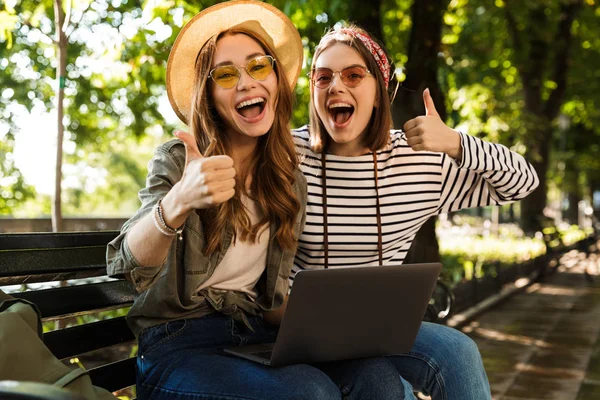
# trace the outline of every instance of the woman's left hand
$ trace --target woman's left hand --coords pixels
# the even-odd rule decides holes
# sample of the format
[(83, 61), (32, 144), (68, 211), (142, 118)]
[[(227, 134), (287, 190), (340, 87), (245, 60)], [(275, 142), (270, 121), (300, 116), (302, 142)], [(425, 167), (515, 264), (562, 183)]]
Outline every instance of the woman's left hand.
[(447, 154), (454, 159), (460, 159), (462, 152), (460, 136), (458, 132), (448, 127), (441, 119), (436, 109), (432, 98), (429, 89), (425, 89), (423, 93), (426, 115), (417, 117), (406, 122), (403, 127), (408, 143), (414, 151), (425, 151), (442, 152)]

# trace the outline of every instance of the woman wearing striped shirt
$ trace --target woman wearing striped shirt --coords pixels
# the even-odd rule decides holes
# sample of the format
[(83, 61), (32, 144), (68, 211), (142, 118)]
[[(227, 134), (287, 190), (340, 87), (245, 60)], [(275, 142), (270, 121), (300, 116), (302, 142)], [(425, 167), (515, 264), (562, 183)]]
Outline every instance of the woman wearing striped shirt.
[[(358, 27), (350, 26), (327, 32), (316, 49), (311, 69), (310, 129), (306, 127), (294, 131), (293, 135), (302, 160), (301, 168), (308, 182), (308, 196), (306, 225), (300, 239), (293, 273), (300, 270), (347, 266), (376, 266), (384, 264), (401, 264), (418, 230), (430, 216), (465, 208), (504, 204), (524, 198), (538, 186), (538, 178), (532, 166), (520, 155), (501, 145), (489, 143), (448, 128), (438, 115), (428, 89), (423, 95), (427, 114), (406, 122), (403, 130), (391, 130), (390, 100), (387, 94), (390, 77), (390, 60), (380, 46)], [(491, 399), (490, 390), (479, 352), (473, 341), (461, 332), (444, 326), (423, 322), (412, 352), (408, 354), (388, 357), (402, 376), (407, 398), (413, 398), (412, 389), (420, 390), (436, 399)]]

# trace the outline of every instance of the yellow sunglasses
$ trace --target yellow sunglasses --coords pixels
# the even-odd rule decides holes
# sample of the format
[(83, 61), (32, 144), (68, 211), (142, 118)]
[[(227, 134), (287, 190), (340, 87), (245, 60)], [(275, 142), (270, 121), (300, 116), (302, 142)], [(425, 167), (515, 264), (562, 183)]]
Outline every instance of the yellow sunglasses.
[(233, 64), (229, 65), (222, 65), (215, 68), (210, 71), (209, 75), (216, 84), (222, 88), (226, 89), (230, 89), (236, 86), (241, 76), (241, 69), (245, 69), (249, 76), (258, 81), (264, 81), (273, 70), (275, 60), (272, 56), (267, 55), (254, 58), (248, 61), (244, 67), (239, 68)]

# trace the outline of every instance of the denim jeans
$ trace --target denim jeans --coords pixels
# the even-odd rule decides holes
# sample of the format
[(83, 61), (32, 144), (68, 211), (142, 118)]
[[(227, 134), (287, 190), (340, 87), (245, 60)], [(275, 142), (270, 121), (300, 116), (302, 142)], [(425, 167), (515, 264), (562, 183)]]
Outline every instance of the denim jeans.
[(479, 351), (472, 339), (458, 330), (441, 325), (423, 321), (412, 349), (408, 354), (391, 356), (387, 357), (396, 367), (400, 375), (411, 384), (414, 389), (431, 396), (433, 400), (491, 400), (490, 388)]
[(409, 385), (405, 395), (405, 388), (391, 359), (385, 357), (325, 363), (314, 365), (300, 364), (274, 368), (224, 354), (221, 349), (226, 346), (274, 342), (278, 328), (269, 325), (257, 317), (249, 317), (254, 332), (229, 317), (216, 313), (197, 319), (177, 320), (146, 329), (140, 334), (137, 364), (137, 395), (140, 400), (152, 399), (237, 400), (324, 400), (347, 399), (383, 400), (414, 399)]

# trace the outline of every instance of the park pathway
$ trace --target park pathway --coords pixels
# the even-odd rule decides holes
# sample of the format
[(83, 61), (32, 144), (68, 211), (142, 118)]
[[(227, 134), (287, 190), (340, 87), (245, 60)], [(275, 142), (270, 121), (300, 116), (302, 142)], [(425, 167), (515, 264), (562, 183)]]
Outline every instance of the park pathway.
[[(536, 283), (467, 324), (462, 330), (475, 340), (481, 351), (490, 382), (494, 400), (521, 400), (526, 399), (555, 400), (600, 400), (600, 273), (600, 253), (598, 249), (599, 241), (590, 255), (574, 250), (562, 256), (558, 268), (541, 282)], [(585, 269), (592, 273), (593, 278), (584, 274)]]

